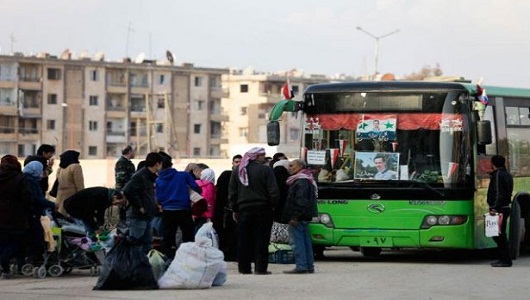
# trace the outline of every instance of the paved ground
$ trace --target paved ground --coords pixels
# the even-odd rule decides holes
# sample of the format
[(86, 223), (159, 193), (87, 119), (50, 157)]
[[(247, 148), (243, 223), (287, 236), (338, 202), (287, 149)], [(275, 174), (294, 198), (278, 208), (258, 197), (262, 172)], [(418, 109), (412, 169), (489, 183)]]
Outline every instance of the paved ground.
[(274, 274), (263, 276), (238, 274), (236, 264), (230, 262), (228, 279), (225, 285), (204, 290), (107, 291), (92, 291), (98, 278), (89, 276), (89, 271), (74, 271), (70, 274), (57, 278), (38, 279), (23, 277), (7, 280), (0, 280), (0, 299), (118, 299), (154, 299), (158, 300), (171, 299), (250, 299), (254, 300), (267, 299), (439, 299), (530, 299), (530, 254), (515, 261), (513, 268), (490, 268), (491, 255), (483, 252), (421, 252), (415, 251), (385, 252), (377, 259), (368, 259), (355, 252), (342, 248), (325, 251), (327, 259), (317, 262), (315, 274), (293, 275), (285, 275), (281, 271), (291, 269), (293, 265), (281, 265), (271, 264), (269, 268)]

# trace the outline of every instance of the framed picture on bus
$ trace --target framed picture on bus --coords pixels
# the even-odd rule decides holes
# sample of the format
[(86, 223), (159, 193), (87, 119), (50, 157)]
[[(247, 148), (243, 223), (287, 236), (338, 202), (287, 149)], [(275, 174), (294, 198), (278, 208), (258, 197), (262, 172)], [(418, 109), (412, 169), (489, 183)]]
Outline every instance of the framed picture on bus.
[(354, 179), (364, 179), (387, 180), (395, 180), (399, 179), (399, 153), (375, 152), (363, 152), (355, 151)]

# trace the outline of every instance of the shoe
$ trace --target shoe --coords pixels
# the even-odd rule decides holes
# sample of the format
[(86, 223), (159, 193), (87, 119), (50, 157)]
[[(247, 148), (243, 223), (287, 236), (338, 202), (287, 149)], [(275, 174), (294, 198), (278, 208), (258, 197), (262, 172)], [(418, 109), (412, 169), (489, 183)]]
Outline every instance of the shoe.
[[(296, 269), (296, 268), (291, 270), (285, 271), (282, 272), (285, 274), (306, 274), (310, 272), (308, 270), (304, 270)], [(313, 271), (314, 273), (314, 270)]]
[(314, 272), (315, 274), (315, 270), (313, 267), (312, 269), (308, 269), (307, 273), (313, 274)]
[(246, 271), (244, 272), (239, 272), (239, 274), (244, 275), (252, 274), (252, 272), (250, 271)]
[(491, 267), (492, 266), (495, 264), (503, 263), (501, 262), (503, 261), (500, 260), (490, 263)]
[(259, 271), (255, 271), (254, 274), (257, 275), (269, 275), (273, 273), (269, 271), (259, 272), (261, 271)]
[(511, 261), (510, 263), (502, 262), (495, 262), (497, 263), (492, 263), (491, 266), (494, 267), (511, 267), (512, 265)]

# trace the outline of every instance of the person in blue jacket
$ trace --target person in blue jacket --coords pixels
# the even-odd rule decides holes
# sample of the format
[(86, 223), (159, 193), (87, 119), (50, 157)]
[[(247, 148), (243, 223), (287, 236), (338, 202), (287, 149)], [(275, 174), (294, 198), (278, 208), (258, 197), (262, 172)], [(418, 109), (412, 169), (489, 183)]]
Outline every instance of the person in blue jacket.
[(156, 181), (156, 198), (158, 203), (162, 209), (162, 223), (163, 237), (161, 247), (162, 252), (169, 258), (173, 258), (176, 250), (176, 233), (179, 226), (182, 232), (182, 242), (190, 242), (194, 241), (194, 223), (192, 217), (192, 210), (190, 202), (189, 187), (200, 194), (201, 190), (195, 181), (195, 179), (189, 172), (179, 171), (172, 167), (171, 156), (163, 152), (159, 152), (163, 159), (162, 164), (162, 168)]

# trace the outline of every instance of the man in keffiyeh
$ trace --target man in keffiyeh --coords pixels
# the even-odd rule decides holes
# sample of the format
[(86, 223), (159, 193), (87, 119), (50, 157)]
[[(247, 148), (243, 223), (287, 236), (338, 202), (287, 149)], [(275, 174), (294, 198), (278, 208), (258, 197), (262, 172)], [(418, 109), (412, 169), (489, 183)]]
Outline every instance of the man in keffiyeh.
[(273, 209), (277, 204), (279, 200), (279, 190), (273, 170), (268, 165), (264, 165), (265, 161), (265, 152), (264, 148), (258, 147), (254, 147), (244, 154), (242, 161), (236, 171), (232, 173), (229, 185), (229, 203), (233, 213), (233, 219), (238, 225), (238, 269), (241, 274), (252, 274), (251, 262), (253, 257), (255, 259), (254, 274), (262, 275), (271, 274), (267, 271), (268, 265), (268, 248), (273, 220)]
[(304, 161), (295, 158), (289, 165), (289, 171), (291, 175), (286, 182), (289, 187), (286, 202), (283, 211), (283, 218), (289, 225), (289, 230), (290, 240), (292, 240), (296, 267), (293, 270), (283, 271), (287, 274), (297, 274), (314, 273), (314, 258), (308, 225), (312, 218), (317, 216), (317, 201), (318, 191), (317, 186), (312, 174), (311, 170), (307, 169)]

